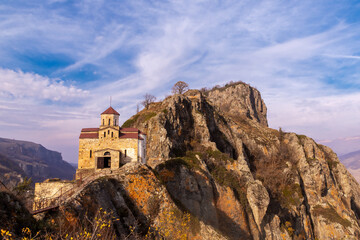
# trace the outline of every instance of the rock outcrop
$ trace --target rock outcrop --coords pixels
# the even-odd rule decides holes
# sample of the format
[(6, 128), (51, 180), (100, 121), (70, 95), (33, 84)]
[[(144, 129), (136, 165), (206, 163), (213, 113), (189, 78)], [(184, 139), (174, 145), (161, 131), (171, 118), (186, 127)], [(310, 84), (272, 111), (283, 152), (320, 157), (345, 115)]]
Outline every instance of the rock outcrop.
[(262, 125), (268, 127), (267, 116), (267, 109), (265, 104), (258, 90), (246, 84), (232, 83), (233, 84), (228, 84), (224, 87), (220, 88), (215, 88), (211, 91), (207, 91), (204, 93), (209, 101), (215, 106), (219, 108), (229, 116), (235, 117), (245, 117), (256, 120)]
[(130, 119), (127, 123), (144, 131), (148, 136), (147, 152), (149, 165), (161, 175), (174, 176), (162, 178), (171, 197), (188, 211), (206, 224), (217, 229), (226, 236), (233, 239), (249, 238), (260, 239), (336, 239), (346, 236), (350, 239), (360, 238), (359, 214), (360, 189), (358, 184), (339, 161), (335, 153), (328, 148), (318, 144), (308, 137), (267, 128), (266, 107), (258, 91), (246, 84), (238, 83), (204, 92), (191, 90), (184, 94), (171, 96), (161, 102), (153, 104)]
[(110, 233), (119, 238), (141, 238), (148, 237), (158, 239), (345, 239), (360, 239), (360, 186), (339, 161), (335, 153), (327, 147), (318, 144), (306, 136), (271, 129), (267, 127), (266, 107), (257, 90), (243, 83), (237, 83), (207, 91), (190, 90), (184, 94), (167, 97), (164, 101), (152, 104), (128, 120), (125, 126), (139, 128), (147, 134), (147, 146), (148, 166), (136, 165), (126, 165), (112, 174), (94, 181), (67, 201), (67, 204), (60, 208), (56, 216), (64, 220), (68, 226), (79, 226), (79, 219), (85, 218), (94, 223), (102, 211), (111, 212)]

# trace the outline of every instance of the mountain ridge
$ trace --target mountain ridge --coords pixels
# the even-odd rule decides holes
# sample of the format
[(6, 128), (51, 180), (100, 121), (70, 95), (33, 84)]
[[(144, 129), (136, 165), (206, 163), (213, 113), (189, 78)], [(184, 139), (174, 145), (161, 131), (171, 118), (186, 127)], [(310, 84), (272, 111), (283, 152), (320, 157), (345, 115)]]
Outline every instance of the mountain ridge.
[(68, 163), (61, 158), (61, 153), (47, 149), (40, 144), (27, 141), (10, 139), (4, 138), (0, 138), (0, 168), (3, 172), (1, 181), (2, 181), (7, 185), (11, 187), (15, 186), (18, 182), (22, 181), (25, 176), (33, 179), (33, 182), (38, 182), (43, 181), (48, 178), (55, 178), (72, 179), (75, 172), (75, 169)]

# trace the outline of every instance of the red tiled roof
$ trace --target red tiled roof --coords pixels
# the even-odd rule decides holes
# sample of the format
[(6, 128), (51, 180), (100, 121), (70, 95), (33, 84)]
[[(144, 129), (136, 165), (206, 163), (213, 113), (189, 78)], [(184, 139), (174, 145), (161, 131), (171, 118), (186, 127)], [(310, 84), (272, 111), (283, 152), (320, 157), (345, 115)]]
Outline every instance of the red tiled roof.
[(86, 138), (98, 138), (98, 133), (81, 133), (79, 138), (81, 139)]
[(120, 115), (117, 111), (110, 106), (107, 110), (106, 110), (100, 115), (105, 114), (111, 114)]
[(99, 130), (99, 128), (84, 128), (80, 131), (83, 132), (98, 132)]
[(119, 139), (120, 138), (122, 139), (127, 138), (138, 139), (139, 135), (138, 137), (138, 133), (120, 133)]
[(136, 128), (120, 128), (120, 131), (123, 132), (138, 132), (140, 131)]

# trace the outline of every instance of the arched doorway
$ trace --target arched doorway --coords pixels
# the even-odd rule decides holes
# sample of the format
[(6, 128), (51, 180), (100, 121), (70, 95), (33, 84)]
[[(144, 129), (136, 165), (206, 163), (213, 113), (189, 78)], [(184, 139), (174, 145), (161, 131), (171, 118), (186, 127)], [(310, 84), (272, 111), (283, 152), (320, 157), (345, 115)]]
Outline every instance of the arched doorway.
[(109, 168), (111, 167), (111, 156), (110, 152), (105, 152), (103, 156), (104, 157), (98, 157), (97, 160), (97, 167), (98, 169)]
[(111, 156), (110, 152), (105, 152), (104, 155), (104, 168), (110, 168), (111, 166)]

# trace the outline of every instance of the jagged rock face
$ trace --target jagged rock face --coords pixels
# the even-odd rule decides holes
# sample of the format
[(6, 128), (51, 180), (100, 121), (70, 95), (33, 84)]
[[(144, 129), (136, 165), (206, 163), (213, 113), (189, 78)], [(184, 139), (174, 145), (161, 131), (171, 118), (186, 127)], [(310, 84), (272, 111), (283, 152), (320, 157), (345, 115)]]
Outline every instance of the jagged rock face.
[[(54, 219), (58, 221), (65, 218), (67, 223), (62, 226), (67, 231), (73, 227), (83, 226), (82, 220), (87, 219), (86, 223), (90, 221), (96, 222), (102, 217), (107, 224), (115, 239), (141, 239), (145, 238), (170, 239), (225, 239), (210, 226), (205, 224), (189, 214), (183, 213), (174, 202), (164, 186), (150, 169), (142, 165), (132, 164), (134, 165), (127, 164), (122, 168), (117, 170), (110, 176), (96, 180), (83, 189), (80, 193), (73, 198), (68, 200), (67, 204), (61, 207)], [(99, 211), (108, 215), (99, 216)], [(189, 173), (185, 173), (185, 178), (192, 175)], [(112, 221), (109, 225), (107, 220)], [(106, 238), (103, 239), (113, 239), (112, 237)]]
[(20, 167), (17, 163), (10, 158), (7, 157), (1, 154), (0, 155), (0, 180), (7, 188), (11, 189), (16, 186), (19, 182), (23, 181), (25, 176), (26, 176), (25, 172)]
[(247, 117), (253, 119), (257, 121), (262, 125), (268, 127), (267, 116), (267, 109), (265, 104), (261, 97), (260, 92), (256, 89), (246, 84), (230, 84), (222, 88), (215, 88), (214, 90), (206, 92), (207, 98), (212, 104), (233, 117)]
[[(349, 239), (357, 239), (360, 235), (359, 219), (360, 213), (360, 186), (339, 161), (336, 155), (329, 148), (316, 144), (312, 139), (292, 133), (285, 133), (268, 128), (266, 118), (266, 108), (258, 92), (246, 84), (241, 83), (203, 93), (194, 89), (182, 95), (174, 95), (159, 103), (154, 103), (130, 119), (130, 126), (139, 128), (147, 134), (147, 148), (148, 164), (159, 172), (160, 177), (165, 174), (163, 181), (171, 197), (184, 208), (203, 222), (218, 230), (228, 238), (237, 239), (337, 239), (345, 236)], [(183, 167), (171, 167), (172, 161)], [(223, 222), (227, 222), (225, 228)]]
[(34, 182), (38, 182), (43, 181), (48, 178), (53, 178), (72, 179), (75, 172), (75, 169), (69, 164), (63, 160), (60, 153), (46, 149), (42, 145), (24, 141), (0, 138), (0, 170), (4, 174), (0, 180), (7, 184), (10, 188), (26, 176), (31, 177)]
[(263, 217), (265, 216), (270, 200), (268, 193), (266, 189), (258, 179), (257, 181), (251, 182), (248, 184), (247, 189), (247, 199), (248, 201), (254, 216), (256, 222), (260, 230)]

